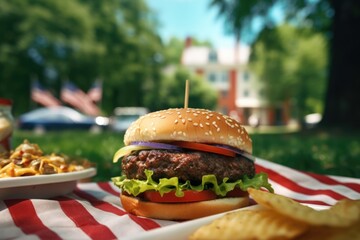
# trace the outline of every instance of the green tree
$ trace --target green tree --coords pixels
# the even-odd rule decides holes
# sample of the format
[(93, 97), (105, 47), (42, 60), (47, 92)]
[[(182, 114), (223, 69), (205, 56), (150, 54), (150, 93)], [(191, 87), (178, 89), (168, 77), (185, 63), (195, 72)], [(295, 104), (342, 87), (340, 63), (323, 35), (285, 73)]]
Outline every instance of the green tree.
[(214, 7), (218, 9), (219, 15), (224, 17), (226, 25), (224, 24), (226, 32), (234, 35), (237, 45), (242, 39), (242, 35), (245, 31), (250, 30), (250, 26), (253, 20), (262, 16), (269, 26), (273, 24), (273, 20), (269, 13), (269, 9), (275, 4), (276, 0), (265, 0), (261, 1), (251, 0), (210, 0), (210, 7)]
[(262, 1), (248, 0), (241, 1), (235, 0), (212, 0), (210, 6), (217, 7), (220, 15), (225, 16), (226, 21), (226, 25), (230, 26), (231, 33), (235, 35), (236, 39), (240, 41), (240, 33), (256, 18), (261, 19), (267, 24), (273, 24), (270, 12), (275, 4), (281, 4), (288, 19), (300, 25), (312, 26), (316, 30), (325, 33), (328, 38), (329, 44), (329, 69), (328, 82), (326, 91), (324, 117), (322, 123), (324, 126), (335, 126), (360, 127), (360, 111), (358, 111), (358, 104), (360, 101), (360, 87), (359, 74), (360, 58), (358, 57), (360, 53), (360, 32), (357, 30), (360, 23), (360, 1), (356, 0), (346, 0), (342, 1), (328, 0), (322, 0), (314, 1), (306, 0), (292, 1), (270, 0), (260, 0)]
[(273, 102), (277, 102), (290, 101), (297, 113), (300, 120), (306, 114), (317, 112), (322, 112), (325, 84), (327, 60), (326, 41), (323, 35), (314, 33), (309, 29), (299, 29), (289, 25), (282, 25), (272, 29), (264, 29), (257, 39), (253, 46), (253, 51), (250, 64), (255, 73), (265, 82), (265, 92), (268, 99)]
[(215, 109), (217, 102), (217, 95), (216, 90), (209, 85), (206, 81), (200, 77), (195, 75), (190, 74), (188, 71), (180, 67), (179, 67), (173, 75), (164, 75), (162, 79), (160, 87), (158, 90), (156, 98), (148, 101), (154, 101), (154, 105), (157, 110), (161, 109), (172, 108), (180, 108), (184, 107), (185, 93), (185, 87), (186, 79), (190, 80), (189, 81), (189, 93), (188, 106), (192, 108), (196, 108)]
[[(150, 109), (156, 110), (169, 108), (180, 107), (184, 107), (185, 82), (187, 78), (190, 82), (189, 107), (196, 108), (200, 108), (215, 109), (217, 102), (217, 93), (206, 80), (191, 73), (181, 66), (181, 56), (185, 46), (185, 40), (174, 37), (173, 36), (164, 48), (164, 61), (167, 65), (168, 68), (174, 69), (172, 73), (163, 73), (160, 83), (156, 91), (154, 91), (147, 96), (147, 102), (151, 105)], [(207, 41), (201, 41), (197, 39), (191, 39), (191, 45), (196, 46), (204, 46), (211, 47), (211, 43)]]
[(176, 65), (180, 64), (181, 60), (182, 51), (183, 51), (185, 45), (184, 43), (184, 39), (180, 39), (175, 37), (172, 37), (165, 45), (165, 60), (168, 64), (172, 64)]
[(105, 110), (110, 113), (115, 106), (138, 106), (153, 107), (145, 99), (145, 95), (158, 90), (161, 76), (160, 71), (163, 64), (163, 48), (160, 37), (156, 34), (156, 19), (143, 0), (125, 0), (123, 1), (82, 1), (90, 6), (91, 12), (96, 25), (95, 29), (97, 41), (101, 42), (105, 48), (105, 52), (100, 58), (96, 60), (99, 67), (99, 74), (104, 80), (104, 100), (102, 105)]
[[(92, 26), (91, 16), (85, 7), (76, 1), (67, 0), (61, 1), (24, 1), (18, 0), (10, 1), (0, 0), (0, 22), (1, 26), (0, 31), (0, 81), (1, 85), (0, 92), (0, 96), (14, 99), (14, 108), (15, 112), (22, 112), (30, 107), (29, 94), (31, 76), (37, 77), (52, 90), (56, 92), (58, 85), (55, 80), (69, 74), (71, 68), (80, 65), (78, 64), (73, 65), (70, 63), (76, 63), (79, 56), (90, 59), (98, 55), (101, 50), (100, 46), (96, 44), (92, 30)], [(56, 74), (46, 78), (47, 73), (52, 71)], [(91, 74), (91, 66), (89, 71)]]
[[(185, 41), (184, 39), (180, 39), (176, 37), (172, 37), (165, 45), (165, 52), (164, 54), (166, 63), (168, 64), (172, 64), (177, 65), (181, 63), (181, 58), (185, 45)], [(201, 41), (195, 38), (192, 38), (191, 41), (193, 46), (203, 46), (212, 47), (212, 44), (208, 41)]]
[(16, 0), (12, 1), (0, 0), (0, 60), (0, 95), (6, 97), (14, 99), (15, 104), (14, 109), (15, 114), (24, 112), (31, 108), (30, 93), (30, 80), (32, 76), (38, 77), (45, 87), (51, 90), (55, 95), (59, 93), (63, 80), (68, 78), (86, 92), (96, 78), (102, 78), (104, 91), (102, 104), (102, 108), (109, 114), (115, 106), (147, 105), (143, 98), (147, 92), (157, 91), (160, 79), (160, 70), (163, 64), (162, 57), (163, 46), (160, 38), (156, 32), (156, 22), (152, 14), (143, 0), (103, 1), (65, 0), (45, 1), (47, 0), (27, 1)]

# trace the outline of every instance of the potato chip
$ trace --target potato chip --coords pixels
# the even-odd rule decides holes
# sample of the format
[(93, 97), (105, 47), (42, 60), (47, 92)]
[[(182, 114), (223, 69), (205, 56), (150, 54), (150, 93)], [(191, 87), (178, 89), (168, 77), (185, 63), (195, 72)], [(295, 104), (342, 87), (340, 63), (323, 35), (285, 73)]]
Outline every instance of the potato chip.
[[(326, 226), (327, 227), (321, 226), (311, 226), (308, 231), (296, 239), (299, 240), (317, 240), (321, 239), (321, 240), (325, 239), (329, 239), (335, 233), (340, 230), (339, 229), (339, 228), (330, 227)], [(340, 229), (342, 229), (341, 227)]]
[(215, 220), (211, 223), (200, 228), (196, 232), (191, 235), (189, 239), (193, 240), (210, 239), (292, 239), (304, 233), (308, 228), (307, 224), (294, 220), (288, 218), (271, 210), (245, 210), (229, 213), (220, 218)]
[(350, 240), (360, 239), (360, 231), (359, 227), (360, 225), (360, 221), (348, 227), (324, 227), (322, 226), (312, 227), (304, 234), (299, 238), (296, 239), (301, 240), (316, 240), (320, 239), (335, 240), (345, 240), (352, 239)]
[(342, 227), (349, 226), (358, 220), (360, 215), (360, 208), (356, 202), (357, 201), (346, 200), (340, 201), (334, 206), (329, 209), (319, 211), (309, 207), (301, 204), (287, 197), (255, 189), (249, 188), (248, 191), (251, 197), (259, 204), (263, 206), (273, 210), (283, 215), (293, 219), (317, 226), (329, 226)]
[(333, 235), (328, 239), (332, 240), (339, 240), (352, 239), (350, 240), (360, 239), (360, 231), (359, 227), (360, 225), (360, 221), (358, 221), (358, 222), (350, 226), (343, 229), (336, 229), (338, 230), (337, 232), (333, 232)]
[(337, 215), (339, 218), (344, 219), (352, 223), (358, 221), (360, 218), (360, 200), (354, 200), (344, 199), (339, 201), (327, 211)]

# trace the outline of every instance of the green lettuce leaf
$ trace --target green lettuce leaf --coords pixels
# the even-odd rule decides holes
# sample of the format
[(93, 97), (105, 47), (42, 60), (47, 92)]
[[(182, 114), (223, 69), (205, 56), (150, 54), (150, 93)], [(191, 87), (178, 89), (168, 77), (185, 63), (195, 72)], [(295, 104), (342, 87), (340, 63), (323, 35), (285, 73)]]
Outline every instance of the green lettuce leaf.
[(241, 190), (246, 191), (248, 187), (259, 189), (263, 187), (270, 191), (270, 192), (274, 192), (269, 182), (268, 181), (268, 177), (266, 173), (261, 173), (257, 174), (252, 178), (245, 177), (244, 179), (240, 179), (234, 182), (228, 182), (228, 178), (223, 179), (223, 181), (218, 185), (215, 175), (204, 175), (202, 178), (202, 183), (199, 185), (192, 185), (189, 180), (184, 183), (180, 183), (178, 177), (166, 178), (161, 178), (158, 183), (152, 179), (153, 171), (149, 170), (144, 170), (147, 178), (146, 180), (128, 179), (124, 176), (116, 177), (112, 178), (113, 183), (121, 189), (131, 195), (136, 196), (146, 191), (153, 190), (159, 192), (161, 196), (166, 193), (174, 191), (176, 196), (181, 197), (184, 195), (183, 191), (188, 190), (194, 190), (198, 191), (207, 190), (211, 190), (219, 196), (225, 196), (228, 192), (233, 190), (235, 187), (239, 187)]

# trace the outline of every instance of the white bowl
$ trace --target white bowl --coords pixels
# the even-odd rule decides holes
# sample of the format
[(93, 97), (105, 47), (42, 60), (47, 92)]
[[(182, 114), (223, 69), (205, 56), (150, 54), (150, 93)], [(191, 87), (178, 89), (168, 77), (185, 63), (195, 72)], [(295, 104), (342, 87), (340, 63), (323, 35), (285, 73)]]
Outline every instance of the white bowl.
[(72, 192), (75, 188), (78, 181), (79, 180), (91, 177), (96, 175), (96, 168), (90, 168), (84, 170), (73, 172), (45, 175), (26, 176), (18, 177), (4, 178), (0, 178), (0, 200), (11, 199), (18, 199), (39, 198), (43, 199), (50, 198), (58, 196), (65, 195)]

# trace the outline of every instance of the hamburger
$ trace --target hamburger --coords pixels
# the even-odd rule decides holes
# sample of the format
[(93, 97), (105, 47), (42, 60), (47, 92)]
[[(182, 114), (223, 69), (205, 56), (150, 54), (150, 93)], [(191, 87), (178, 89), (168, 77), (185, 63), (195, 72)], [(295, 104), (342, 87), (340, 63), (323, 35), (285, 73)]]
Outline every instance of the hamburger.
[(120, 198), (123, 208), (130, 213), (141, 216), (159, 219), (174, 220), (185, 220), (198, 218), (244, 207), (249, 205), (249, 197), (246, 189), (250, 187), (258, 189), (265, 188), (272, 192), (266, 173), (255, 173), (255, 163), (252, 154), (252, 141), (244, 127), (238, 122), (228, 116), (210, 110), (189, 108), (175, 108), (150, 113), (141, 117), (130, 125), (124, 136), (124, 147), (119, 149), (114, 155), (114, 162), (121, 161), (122, 176), (112, 178), (113, 183), (121, 189)]

